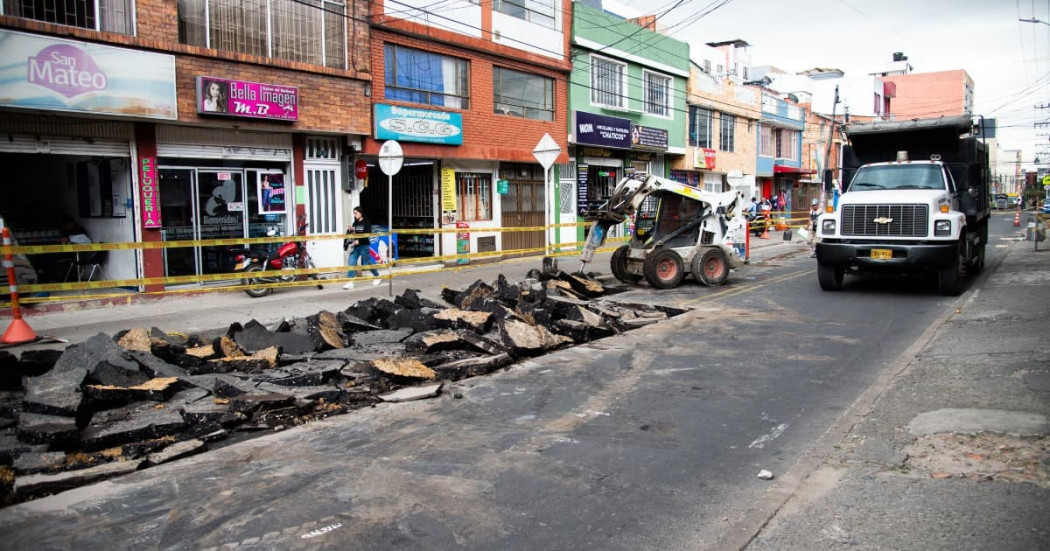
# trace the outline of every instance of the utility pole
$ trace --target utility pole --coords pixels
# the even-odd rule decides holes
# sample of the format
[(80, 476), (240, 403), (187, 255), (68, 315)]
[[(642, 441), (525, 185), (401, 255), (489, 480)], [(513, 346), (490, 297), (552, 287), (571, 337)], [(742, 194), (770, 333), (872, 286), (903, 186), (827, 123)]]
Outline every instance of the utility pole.
[(836, 122), (836, 108), (839, 101), (839, 85), (835, 86), (834, 99), (827, 145), (825, 155), (823, 179), (825, 195), (831, 194), (833, 190), (833, 172), (830, 166), (831, 151), (833, 146)]

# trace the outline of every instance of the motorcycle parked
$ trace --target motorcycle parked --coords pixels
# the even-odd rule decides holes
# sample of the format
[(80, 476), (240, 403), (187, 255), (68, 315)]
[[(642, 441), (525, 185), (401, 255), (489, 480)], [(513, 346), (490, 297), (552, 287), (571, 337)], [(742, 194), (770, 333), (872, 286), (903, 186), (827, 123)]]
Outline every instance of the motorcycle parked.
[[(285, 242), (268, 254), (264, 251), (249, 249), (230, 249), (239, 268), (235, 271), (246, 273), (241, 282), (246, 286), (245, 293), (254, 298), (258, 298), (273, 292), (272, 285), (290, 282), (296, 279), (296, 274), (287, 271), (303, 268), (314, 268), (315, 266), (309, 254), (304, 240)], [(307, 225), (304, 217), (299, 217), (297, 236), (305, 237)], [(318, 274), (308, 274), (309, 279), (319, 280)], [(323, 285), (318, 283), (317, 288), (322, 289)]]

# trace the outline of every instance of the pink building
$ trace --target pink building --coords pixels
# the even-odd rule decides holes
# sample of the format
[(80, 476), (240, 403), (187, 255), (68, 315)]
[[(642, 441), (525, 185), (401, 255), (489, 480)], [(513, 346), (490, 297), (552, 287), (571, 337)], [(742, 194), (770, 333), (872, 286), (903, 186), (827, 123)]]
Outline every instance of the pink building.
[(923, 119), (966, 114), (972, 114), (974, 83), (971, 77), (962, 69), (938, 72), (902, 74), (898, 72), (875, 73), (874, 112), (877, 117), (883, 120), (896, 120)]

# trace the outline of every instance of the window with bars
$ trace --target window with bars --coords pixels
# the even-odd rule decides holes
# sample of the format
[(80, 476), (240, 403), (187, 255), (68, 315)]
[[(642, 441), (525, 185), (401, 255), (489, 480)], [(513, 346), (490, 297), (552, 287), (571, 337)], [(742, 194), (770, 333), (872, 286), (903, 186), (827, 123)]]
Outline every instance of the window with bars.
[(178, 26), (180, 42), (191, 45), (263, 57), (267, 57), (342, 69), (346, 67), (346, 31), (345, 4), (329, 0), (178, 0)]
[(768, 125), (760, 124), (759, 127), (759, 155), (761, 156), (772, 157), (775, 150), (775, 130)]
[(552, 121), (554, 117), (554, 79), (494, 66), (493, 71), (494, 97), (494, 113), (548, 121)]
[(133, 0), (2, 0), (2, 15), (10, 16), (100, 31), (134, 35), (134, 25)]
[(550, 28), (555, 28), (555, 0), (492, 0), (492, 10)]
[(626, 108), (626, 78), (627, 68), (626, 64), (617, 62), (610, 59), (591, 55), (591, 86), (592, 90), (591, 99), (592, 104), (618, 108)]
[(464, 221), (484, 221), (492, 219), (492, 196), (491, 175), (484, 173), (456, 173), (458, 210), (460, 215), (460, 219)]
[(689, 145), (693, 147), (706, 148), (711, 148), (711, 111), (705, 108), (696, 106), (690, 106), (690, 122)]
[(469, 63), (465, 60), (393, 44), (384, 44), (385, 64), (385, 98), (409, 102), (463, 109), (469, 109)]
[(736, 121), (735, 116), (724, 113), (721, 114), (720, 141), (720, 150), (728, 152), (735, 152), (735, 125)]
[(671, 78), (667, 76), (647, 71), (643, 71), (644, 79), (644, 109), (646, 113), (666, 117), (671, 117)]

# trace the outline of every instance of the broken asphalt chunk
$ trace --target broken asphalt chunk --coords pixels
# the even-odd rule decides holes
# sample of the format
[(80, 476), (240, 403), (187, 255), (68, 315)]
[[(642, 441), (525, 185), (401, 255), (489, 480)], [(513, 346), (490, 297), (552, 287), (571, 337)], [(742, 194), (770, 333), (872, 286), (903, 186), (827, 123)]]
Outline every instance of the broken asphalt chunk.
[(346, 347), (346, 338), (342, 331), (342, 327), (334, 314), (327, 311), (322, 311), (315, 315), (307, 317), (307, 331), (314, 344), (314, 349), (319, 351), (342, 348)]
[(140, 466), (142, 460), (133, 460), (131, 461), (115, 461), (94, 467), (84, 469), (51, 474), (39, 474), (17, 477), (14, 486), (16, 494), (23, 498), (48, 493), (53, 493), (81, 486), (109, 478), (133, 472)]
[(205, 443), (197, 439), (184, 441), (175, 443), (157, 452), (152, 453), (148, 455), (146, 460), (149, 465), (156, 465), (203, 451), (205, 448)]
[(572, 343), (572, 339), (551, 333), (548, 329), (540, 325), (533, 325), (523, 322), (511, 320), (504, 320), (500, 325), (500, 332), (503, 344), (508, 348), (512, 356), (516, 357), (533, 355), (565, 345)]
[(434, 323), (435, 328), (467, 329), (475, 333), (482, 334), (489, 330), (493, 317), (492, 313), (481, 311), (470, 311), (453, 308), (448, 308), (437, 312), (433, 314)]
[(92, 399), (100, 401), (117, 401), (126, 403), (136, 401), (153, 401), (162, 402), (167, 400), (187, 384), (176, 377), (150, 379), (141, 384), (126, 387), (122, 386), (102, 385), (85, 385), (83, 389), (85, 394)]
[(487, 374), (500, 368), (511, 364), (514, 360), (507, 352), (495, 355), (457, 360), (436, 365), (431, 368), (443, 379), (455, 380)]
[(437, 383), (423, 386), (405, 387), (392, 392), (380, 395), (379, 398), (386, 402), (401, 402), (418, 400), (433, 397), (438, 395), (444, 383)]
[(437, 376), (434, 371), (426, 366), (418, 360), (413, 358), (380, 358), (372, 361), (372, 367), (385, 374), (412, 379), (433, 379)]
[(47, 444), (61, 448), (69, 447), (77, 443), (79, 439), (79, 434), (75, 418), (61, 416), (21, 412), (18, 417), (17, 433), (19, 440), (33, 444)]

